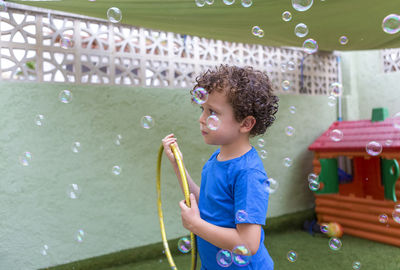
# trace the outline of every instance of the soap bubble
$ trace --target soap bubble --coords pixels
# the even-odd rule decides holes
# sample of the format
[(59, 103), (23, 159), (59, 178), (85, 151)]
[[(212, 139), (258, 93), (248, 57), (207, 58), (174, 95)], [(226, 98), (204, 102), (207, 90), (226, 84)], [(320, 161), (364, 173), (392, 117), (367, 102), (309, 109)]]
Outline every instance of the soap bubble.
[(383, 19), (382, 25), (383, 31), (389, 34), (395, 34), (400, 31), (400, 16), (396, 14), (390, 14)]
[(231, 251), (227, 250), (224, 250), (222, 249), (217, 252), (216, 258), (218, 265), (220, 265), (222, 267), (228, 267), (232, 264), (233, 260), (233, 257)]
[(206, 119), (206, 123), (207, 127), (211, 130), (215, 130), (214, 131), (218, 129), (221, 123), (220, 119), (215, 115), (211, 115)]
[(236, 213), (235, 218), (236, 216), (236, 221), (239, 222), (245, 222), (247, 220), (248, 216), (247, 212), (244, 210), (238, 210)]
[(276, 180), (272, 178), (268, 178), (266, 181), (266, 191), (270, 194), (275, 193), (279, 186), (279, 184)]
[(260, 151), (260, 156), (262, 159), (266, 159), (267, 157), (267, 151), (263, 149), (261, 150)]
[(235, 0), (223, 0), (224, 4), (226, 5), (230, 5), (234, 4)]
[(24, 152), (19, 158), (20, 163), (24, 166), (29, 166), (30, 162), (32, 159), (32, 154), (29, 152)]
[(295, 68), (295, 63), (293, 61), (289, 61), (287, 64), (287, 68), (289, 71), (293, 71)]
[(385, 214), (380, 214), (378, 219), (380, 223), (382, 223), (386, 224), (388, 221), (388, 216)]
[(155, 122), (151, 116), (143, 116), (141, 119), (141, 126), (146, 129), (150, 129), (154, 126)]
[(294, 33), (295, 31), (296, 36), (301, 37), (301, 38), (306, 36), (307, 35), (309, 31), (307, 25), (303, 23), (300, 23), (296, 25), (295, 29)]
[(192, 96), (192, 100), (198, 104), (200, 105), (205, 103), (208, 99), (208, 93), (205, 89), (201, 87), (197, 87), (193, 92)]
[(122, 170), (118, 165), (116, 165), (112, 167), (112, 173), (115, 175), (120, 175), (120, 174)]
[(283, 164), (284, 166), (288, 168), (289, 167), (291, 167), (293, 162), (291, 158), (287, 157), (285, 159), (284, 157)]
[(79, 242), (83, 242), (85, 234), (85, 233), (81, 228), (76, 234), (76, 240)]
[(48, 255), (48, 251), (49, 249), (48, 245), (45, 244), (41, 249), (40, 252), (43, 256), (47, 256)]
[(242, 6), (246, 8), (251, 6), (252, 4), (252, 0), (242, 0), (241, 2)]
[(295, 130), (295, 128), (291, 126), (287, 126), (285, 129), (285, 132), (287, 136), (292, 136), (294, 134)]
[(67, 196), (72, 199), (76, 199), (80, 197), (81, 192), (81, 188), (76, 184), (72, 183), (74, 184), (69, 184), (67, 190)]
[(288, 258), (289, 262), (295, 262), (297, 259), (297, 253), (295, 251), (291, 250), (292, 251), (289, 251), (287, 255), (287, 260)]
[(330, 132), (330, 136), (331, 140), (337, 142), (342, 140), (343, 138), (343, 133), (342, 131), (338, 129), (335, 129)]
[(290, 105), (289, 110), (291, 114), (295, 114), (296, 110), (296, 107), (295, 106), (291, 106)]
[(341, 239), (337, 238), (331, 237), (333, 238), (330, 238), (329, 242), (329, 246), (332, 250), (336, 251), (340, 249), (342, 245)]
[(328, 105), (331, 107), (335, 106), (337, 102), (337, 97), (330, 95), (328, 98)]
[(206, 2), (209, 6), (210, 5), (214, 4), (214, 0), (206, 0)]
[(258, 37), (262, 38), (263, 36), (264, 38), (264, 32), (261, 28), (258, 33)]
[(121, 146), (122, 135), (119, 134), (117, 135), (116, 136), (114, 143), (119, 146), (120, 144)]
[(338, 97), (342, 95), (342, 84), (338, 83), (339, 82), (335, 82), (330, 85), (330, 95), (333, 96)]
[(43, 124), (44, 116), (40, 114), (38, 114), (37, 116), (36, 114), (35, 120), (35, 124), (38, 126), (43, 126)]
[(71, 147), (71, 148), (74, 153), (78, 153), (80, 150), (81, 146), (80, 142), (74, 142)]
[(60, 42), (60, 47), (64, 49), (72, 48), (73, 46), (73, 42), (71, 38), (64, 36), (62, 36)]
[(290, 82), (288, 80), (284, 80), (282, 83), (282, 85), (281, 85), (283, 90), (286, 91), (290, 90)]
[(339, 39), (340, 44), (345, 45), (348, 43), (348, 39), (347, 36), (341, 36)]
[(121, 21), (122, 17), (122, 13), (120, 9), (116, 7), (112, 7), (107, 10), (107, 17), (109, 21), (113, 23), (117, 23)]
[(357, 270), (361, 269), (361, 263), (357, 261), (353, 262), (352, 266), (353, 270)]
[(263, 138), (259, 138), (261, 139), (258, 139), (258, 146), (262, 148), (263, 147), (265, 146), (265, 140)]
[(398, 130), (400, 130), (400, 112), (397, 112), (393, 117), (393, 127)]
[(187, 237), (183, 237), (179, 239), (178, 243), (178, 247), (179, 251), (181, 251), (183, 253), (188, 253), (192, 248), (191, 242), (189, 238)]
[(308, 176), (308, 182), (313, 181), (318, 181), (318, 176), (316, 174), (312, 173), (311, 172)]
[(59, 97), (60, 101), (63, 103), (70, 103), (72, 99), (72, 95), (71, 91), (67, 90), (64, 90), (60, 92)]
[(374, 156), (375, 156), (379, 155), (382, 151), (382, 146), (379, 142), (373, 141), (369, 142), (368, 142), (366, 146), (366, 151), (369, 155)]
[(329, 232), (329, 228), (328, 224), (324, 223), (323, 222), (320, 226), (320, 231), (325, 234), (327, 234)]
[(313, 0), (292, 0), (292, 5), (295, 10), (300, 11), (302, 12), (307, 10), (310, 9), (313, 4)]
[(249, 249), (245, 246), (244, 245), (240, 245), (235, 247), (232, 250), (233, 260), (234, 264), (238, 265), (239, 266), (246, 266), (250, 263), (251, 257), (251, 253)]
[(7, 6), (5, 1), (0, 1), (0, 11), (7, 11)]
[(195, 0), (195, 2), (196, 6), (201, 7), (202, 7), (206, 4), (205, 0)]
[(392, 145), (393, 141), (389, 139), (385, 141), (385, 145), (388, 146)]
[(292, 14), (288, 11), (286, 11), (282, 13), (282, 19), (287, 22), (291, 20), (292, 18)]
[(309, 187), (311, 191), (315, 191), (319, 190), (320, 186), (320, 183), (315, 180), (311, 180), (313, 181), (309, 181)]
[(309, 53), (307, 54), (312, 54), (317, 52), (318, 50), (318, 45), (316, 41), (315, 40), (310, 38), (310, 39), (305, 40), (303, 44), (303, 48), (304, 52)]
[(400, 223), (400, 208), (395, 209), (392, 213), (392, 217), (395, 222)]
[(260, 35), (259, 34), (259, 31), (262, 29), (258, 26), (253, 26), (252, 29), (252, 34), (256, 36)]

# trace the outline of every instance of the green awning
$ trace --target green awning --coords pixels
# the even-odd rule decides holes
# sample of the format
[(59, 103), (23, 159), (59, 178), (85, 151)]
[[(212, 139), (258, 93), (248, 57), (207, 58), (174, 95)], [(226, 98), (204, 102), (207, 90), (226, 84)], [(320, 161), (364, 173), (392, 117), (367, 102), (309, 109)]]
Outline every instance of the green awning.
[[(69, 12), (89, 16), (107, 19), (106, 12), (111, 7), (118, 7), (122, 12), (122, 19), (121, 23), (148, 28), (229, 41), (276, 46), (288, 46), (301, 47), (305, 39), (312, 38), (318, 42), (319, 49), (327, 51), (338, 50), (362, 50), (400, 47), (400, 31), (396, 34), (387, 34), (382, 29), (382, 21), (389, 14), (400, 14), (400, 0), (386, 0), (382, 1), (374, 0), (314, 0), (313, 6), (309, 10), (302, 12), (297, 11), (292, 7), (291, 0), (253, 0), (252, 6), (248, 8), (243, 7), (240, 0), (229, 6), (225, 5), (221, 0), (215, 0), (215, 4), (197, 8), (194, 0), (102, 0), (90, 1), (86, 0), (36, 1), (21, 1), (16, 1), (16, 3)], [(300, 38), (294, 34), (294, 28), (299, 22), (308, 25), (309, 32), (306, 37)], [(251, 28), (256, 25), (264, 30), (265, 34), (262, 39), (251, 34)], [(282, 20), (283, 11), (290, 11), (292, 15), (292, 20), (288, 22)], [(346, 45), (341, 45), (338, 39), (342, 36), (347, 36), (349, 41)]]

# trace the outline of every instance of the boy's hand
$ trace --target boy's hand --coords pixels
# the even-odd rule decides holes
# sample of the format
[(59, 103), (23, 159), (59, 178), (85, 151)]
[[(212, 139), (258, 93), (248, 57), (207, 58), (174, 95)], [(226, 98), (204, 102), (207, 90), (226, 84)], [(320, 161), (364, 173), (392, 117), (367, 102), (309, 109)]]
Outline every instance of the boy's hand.
[(172, 164), (175, 165), (177, 164), (176, 161), (175, 157), (172, 151), (170, 146), (171, 144), (175, 144), (178, 151), (180, 155), (181, 159), (183, 159), (182, 154), (176, 141), (177, 140), (174, 136), (174, 134), (170, 134), (161, 140), (164, 147), (164, 151), (166, 155)]
[(196, 199), (193, 193), (191, 193), (190, 196), (191, 206), (190, 208), (186, 205), (185, 200), (180, 201), (179, 206), (180, 204), (182, 222), (183, 226), (190, 231), (195, 233), (194, 230), (197, 223), (197, 222), (201, 220), (200, 214), (196, 200)]

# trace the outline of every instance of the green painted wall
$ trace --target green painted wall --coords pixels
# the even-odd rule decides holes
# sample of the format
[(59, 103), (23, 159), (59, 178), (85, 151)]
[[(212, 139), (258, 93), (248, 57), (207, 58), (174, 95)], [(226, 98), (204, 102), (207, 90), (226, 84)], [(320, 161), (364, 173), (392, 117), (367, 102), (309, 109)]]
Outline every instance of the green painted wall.
[[(170, 132), (174, 132), (178, 138), (186, 166), (194, 179), (200, 184), (201, 167), (216, 148), (204, 144), (197, 120), (201, 110), (190, 103), (188, 90), (138, 88), (115, 86), (97, 86), (42, 83), (0, 82), (0, 169), (1, 173), (0, 190), (1, 214), (0, 239), (1, 269), (35, 269), (52, 265), (57, 265), (154, 243), (161, 241), (157, 212), (155, 181), (156, 158), (161, 139)], [(264, 136), (268, 157), (263, 161), (268, 175), (279, 182), (279, 189), (270, 198), (268, 216), (273, 217), (308, 209), (313, 206), (313, 197), (307, 186), (306, 176), (312, 169), (312, 154), (306, 149), (335, 119), (335, 109), (327, 105), (327, 96), (303, 96), (283, 95), (281, 100), (276, 122)], [(163, 207), (168, 239), (176, 238), (188, 234), (181, 224), (178, 202), (183, 198), (169, 163), (164, 158), (162, 176)], [(78, 184), (82, 191), (78, 199), (72, 200), (65, 194), (70, 183)], [(68, 89), (74, 94), (71, 104), (62, 104), (57, 95), (64, 89)], [(140, 120), (143, 115), (151, 115), (155, 121), (155, 126), (148, 130), (141, 127)], [(24, 168), (17, 159), (26, 151), (33, 153), (30, 165)], [(284, 130), (289, 124), (297, 130), (292, 137), (286, 136)], [(80, 153), (72, 153), (71, 146), (76, 140), (81, 143)], [(45, 118), (41, 127), (34, 124), (36, 114), (42, 114)], [(283, 166), (284, 157), (293, 158), (293, 165), (289, 169)], [(78, 229), (84, 230), (85, 234), (82, 243), (75, 240)], [(117, 176), (111, 173), (113, 165), (119, 165), (123, 171)], [(120, 147), (113, 143), (117, 134), (121, 134), (123, 138)], [(43, 256), (40, 252), (45, 243), (49, 248), (47, 256)], [(289, 112), (289, 106), (296, 106), (297, 110), (294, 115)], [(257, 137), (252, 142), (258, 150)]]

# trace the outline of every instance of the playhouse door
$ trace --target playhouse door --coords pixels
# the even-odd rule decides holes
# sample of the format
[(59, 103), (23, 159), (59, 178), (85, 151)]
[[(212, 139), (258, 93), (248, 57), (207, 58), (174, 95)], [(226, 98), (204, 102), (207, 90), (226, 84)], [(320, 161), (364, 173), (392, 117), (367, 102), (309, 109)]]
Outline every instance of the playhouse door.
[(373, 157), (366, 159), (363, 157), (355, 157), (353, 158), (355, 172), (354, 175), (354, 181), (357, 183), (361, 183), (360, 188), (362, 188), (363, 197), (372, 197), (373, 199), (382, 200), (384, 199), (384, 188), (382, 184), (381, 175), (381, 165), (379, 157)]

